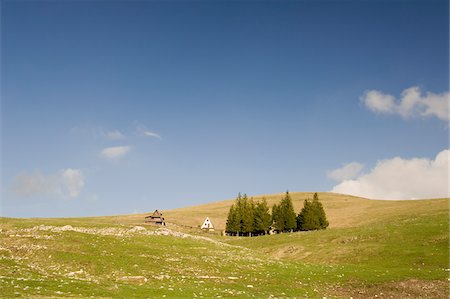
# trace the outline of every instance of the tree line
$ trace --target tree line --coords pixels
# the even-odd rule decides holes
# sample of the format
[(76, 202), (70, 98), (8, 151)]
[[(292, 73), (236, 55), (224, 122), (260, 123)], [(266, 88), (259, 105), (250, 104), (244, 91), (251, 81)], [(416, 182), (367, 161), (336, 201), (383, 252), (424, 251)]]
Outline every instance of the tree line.
[(305, 199), (303, 209), (297, 214), (295, 213), (291, 197), (288, 191), (278, 204), (274, 204), (272, 208), (272, 213), (270, 213), (266, 198), (255, 202), (252, 198), (249, 199), (245, 193), (243, 196), (239, 193), (234, 203), (230, 208), (227, 219), (226, 226), (226, 233), (235, 236), (249, 236), (264, 235), (272, 231), (279, 233), (284, 232), (303, 231), (325, 229), (329, 224), (326, 218), (326, 215), (317, 193), (314, 193), (313, 200)]

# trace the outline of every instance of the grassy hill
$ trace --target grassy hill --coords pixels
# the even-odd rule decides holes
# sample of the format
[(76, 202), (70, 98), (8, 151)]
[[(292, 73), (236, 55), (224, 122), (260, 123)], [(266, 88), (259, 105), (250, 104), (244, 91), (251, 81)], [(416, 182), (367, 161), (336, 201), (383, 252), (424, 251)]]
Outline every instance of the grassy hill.
[[(399, 200), (373, 200), (347, 195), (324, 192), (319, 194), (320, 200), (324, 206), (331, 228), (355, 227), (384, 220), (389, 220), (396, 217), (413, 217), (414, 215), (433, 214), (444, 209), (448, 208), (448, 199), (418, 200), (411, 201)], [(167, 222), (171, 224), (195, 228), (199, 227), (206, 217), (210, 217), (217, 229), (222, 231), (225, 227), (226, 219), (230, 206), (234, 203), (234, 199), (233, 199), (170, 210), (163, 211)], [(142, 223), (142, 219), (154, 210), (149, 210), (149, 213), (106, 217), (95, 217), (96, 221), (103, 220), (107, 222), (127, 223), (132, 224)], [(299, 212), (303, 206), (304, 200), (308, 198), (312, 199), (313, 192), (290, 192), (293, 202), (295, 211)], [(284, 193), (252, 196), (254, 200), (266, 199), (270, 207), (281, 199)], [(155, 205), (154, 209), (159, 208)]]
[[(408, 201), (380, 201), (330, 193), (319, 193), (331, 226), (326, 231), (302, 232), (249, 238), (221, 236), (217, 233), (203, 233), (197, 227), (209, 216), (219, 230), (224, 228), (227, 213), (233, 199), (163, 212), (169, 224), (167, 230), (143, 224), (144, 214), (101, 217), (45, 219), (20, 219), (0, 218), (0, 295), (6, 298), (17, 297), (38, 298), (57, 297), (85, 298), (90, 296), (104, 298), (205, 297), (264, 297), (361, 298), (374, 297), (397, 298), (401, 297), (448, 298), (449, 256), (449, 199), (439, 199)], [(300, 211), (304, 198), (312, 198), (312, 193), (291, 193), (296, 212)], [(282, 194), (264, 195), (270, 205), (281, 200)]]

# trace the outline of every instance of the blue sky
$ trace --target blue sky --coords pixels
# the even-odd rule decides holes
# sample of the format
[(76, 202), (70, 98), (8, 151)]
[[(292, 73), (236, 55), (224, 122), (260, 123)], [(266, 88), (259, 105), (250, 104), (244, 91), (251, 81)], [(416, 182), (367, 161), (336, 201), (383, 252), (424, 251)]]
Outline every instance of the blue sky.
[[(53, 1), (2, 1), (2, 48), (1, 82), (2, 160), (2, 216), (45, 217), (119, 214), (173, 208), (232, 198), (239, 192), (262, 194), (290, 191), (333, 191), (383, 199), (405, 199), (448, 196), (448, 159), (449, 5), (447, 1)], [(382, 171), (398, 174), (401, 178), (388, 176)], [(392, 185), (392, 181), (405, 181), (403, 185)]]

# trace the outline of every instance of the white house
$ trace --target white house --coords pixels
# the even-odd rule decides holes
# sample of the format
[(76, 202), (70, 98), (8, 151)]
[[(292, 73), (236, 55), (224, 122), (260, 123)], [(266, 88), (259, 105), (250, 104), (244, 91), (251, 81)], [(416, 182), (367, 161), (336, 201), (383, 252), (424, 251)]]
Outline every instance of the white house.
[(201, 227), (201, 229), (204, 229), (210, 231), (214, 231), (214, 227), (212, 223), (209, 218), (208, 216), (204, 221)]

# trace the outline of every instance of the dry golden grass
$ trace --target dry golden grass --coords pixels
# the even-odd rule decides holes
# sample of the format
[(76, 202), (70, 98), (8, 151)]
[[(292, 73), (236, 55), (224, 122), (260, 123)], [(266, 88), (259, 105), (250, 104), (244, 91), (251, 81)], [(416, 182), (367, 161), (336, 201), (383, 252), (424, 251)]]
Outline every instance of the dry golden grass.
[[(373, 200), (347, 195), (325, 192), (319, 193), (320, 200), (323, 204), (330, 224), (330, 228), (356, 227), (385, 219), (392, 219), (392, 217), (400, 217), (429, 214), (433, 214), (437, 211), (448, 210), (449, 206), (449, 199), (411, 200)], [(217, 230), (224, 230), (227, 216), (230, 206), (234, 203), (234, 199), (233, 199), (170, 210), (162, 211), (168, 224), (188, 228), (198, 228), (203, 222), (206, 217), (210, 218)], [(107, 222), (128, 223), (142, 223), (145, 216), (150, 214), (154, 211), (150, 209), (149, 213), (129, 215), (105, 217), (97, 217), (98, 220), (103, 219)], [(300, 211), (303, 206), (304, 200), (313, 196), (313, 192), (290, 192), (296, 213)], [(283, 193), (275, 194), (252, 196), (254, 200), (266, 199), (270, 208), (274, 204), (279, 202), (284, 195)]]

